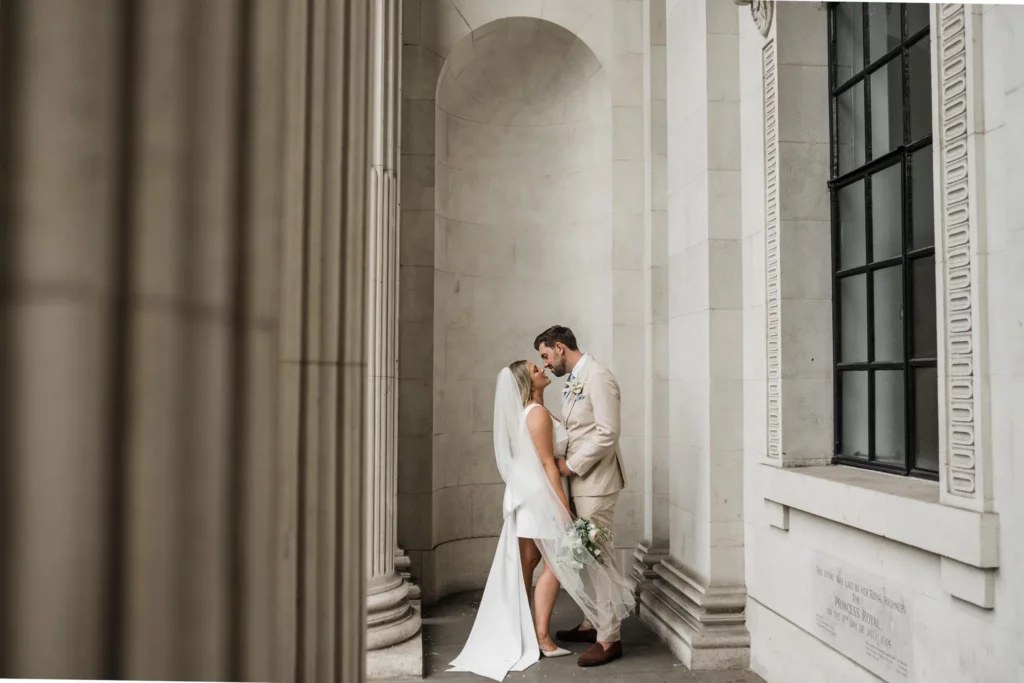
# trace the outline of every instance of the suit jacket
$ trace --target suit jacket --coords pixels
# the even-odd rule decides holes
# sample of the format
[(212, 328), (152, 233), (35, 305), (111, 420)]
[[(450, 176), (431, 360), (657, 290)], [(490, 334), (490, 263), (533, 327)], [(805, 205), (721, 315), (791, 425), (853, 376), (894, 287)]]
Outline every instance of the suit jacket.
[(626, 486), (625, 468), (622, 462), (619, 445), (621, 419), (620, 408), (620, 391), (617, 381), (608, 369), (590, 357), (573, 384), (580, 390), (570, 393), (562, 406), (562, 419), (569, 437), (566, 459), (570, 467), (578, 476), (569, 477), (572, 495), (581, 497), (610, 495), (618, 492)]

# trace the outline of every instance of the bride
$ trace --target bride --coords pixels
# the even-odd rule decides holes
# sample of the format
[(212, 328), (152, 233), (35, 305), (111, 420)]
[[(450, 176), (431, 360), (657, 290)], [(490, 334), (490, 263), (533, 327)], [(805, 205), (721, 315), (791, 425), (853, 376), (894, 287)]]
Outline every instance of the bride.
[[(544, 389), (552, 382), (541, 368), (521, 359), (499, 372), (495, 396), (493, 437), (496, 462), (506, 488), (503, 503), (504, 522), (477, 616), (465, 647), (452, 663), (453, 671), (468, 671), (500, 682), (509, 671), (522, 671), (538, 661), (541, 656), (556, 657), (572, 654), (556, 645), (550, 636), (550, 619), (560, 586), (578, 604), (587, 620), (597, 628), (605, 620), (621, 621), (632, 609), (634, 602), (632, 591), (618, 572), (583, 548), (568, 506), (567, 495), (554, 458), (565, 456), (569, 438), (564, 427), (543, 406)], [(534, 615), (531, 621), (529, 594), (534, 572), (542, 558), (545, 565), (534, 590)]]

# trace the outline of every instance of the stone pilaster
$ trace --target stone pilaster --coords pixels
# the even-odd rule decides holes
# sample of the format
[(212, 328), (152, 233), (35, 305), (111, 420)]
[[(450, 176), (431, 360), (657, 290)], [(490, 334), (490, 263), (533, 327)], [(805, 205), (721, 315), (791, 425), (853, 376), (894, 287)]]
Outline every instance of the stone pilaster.
[(373, 0), (371, 7), (374, 35), (371, 94), (372, 109), (369, 190), (368, 296), (367, 441), (367, 540), (368, 595), (367, 610), (367, 676), (373, 678), (422, 675), (422, 645), (420, 635), (420, 616), (410, 602), (409, 585), (396, 569), (397, 527), (397, 439), (399, 214), (397, 173), (399, 122), (401, 47), (401, 0)]
[(651, 587), (641, 593), (640, 618), (659, 635), (686, 666), (695, 669), (746, 668), (749, 664), (749, 635), (745, 626), (743, 495), (743, 353), (741, 213), (739, 138), (739, 73), (736, 64), (718, 56), (739, 51), (738, 11), (719, 0), (693, 0), (704, 5), (700, 12), (680, 2), (666, 10), (668, 157), (697, 161), (670, 165), (668, 181), (668, 271), (669, 495), (669, 557), (654, 565)]
[(642, 540), (634, 550), (631, 577), (637, 595), (651, 584), (654, 565), (667, 555), (669, 542), (669, 495), (668, 466), (670, 427), (669, 423), (668, 340), (667, 204), (666, 37), (666, 0), (644, 0), (642, 17), (644, 54), (643, 70), (645, 199), (644, 204), (644, 328), (645, 332), (644, 357), (644, 495)]

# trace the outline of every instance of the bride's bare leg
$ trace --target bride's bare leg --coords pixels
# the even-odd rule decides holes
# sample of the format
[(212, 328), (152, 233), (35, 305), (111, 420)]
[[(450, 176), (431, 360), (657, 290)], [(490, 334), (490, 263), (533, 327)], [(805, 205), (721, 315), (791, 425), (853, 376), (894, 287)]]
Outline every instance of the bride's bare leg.
[(526, 593), (529, 601), (533, 604), (533, 597), (532, 592), (534, 572), (540, 561), (541, 557), (539, 550), (533, 540), (528, 538), (518, 538), (522, 570)]
[(535, 604), (534, 616), (536, 633), (540, 647), (544, 652), (552, 652), (558, 648), (557, 644), (552, 640), (550, 632), (550, 621), (560, 585), (555, 575), (546, 565), (537, 583), (534, 596)]

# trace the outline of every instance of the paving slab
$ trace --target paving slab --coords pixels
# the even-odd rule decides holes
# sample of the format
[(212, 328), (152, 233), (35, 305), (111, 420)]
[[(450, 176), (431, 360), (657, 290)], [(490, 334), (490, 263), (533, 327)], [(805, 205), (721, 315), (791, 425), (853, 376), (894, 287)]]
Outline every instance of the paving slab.
[[(623, 623), (622, 634), (624, 657), (608, 665), (586, 669), (578, 667), (576, 656), (542, 660), (524, 672), (511, 672), (505, 680), (509, 683), (554, 683), (584, 681), (599, 683), (765, 683), (758, 675), (741, 671), (690, 672), (677, 661), (668, 649), (634, 614)], [(423, 609), (423, 642), (425, 674), (428, 681), (487, 681), (478, 676), (466, 673), (449, 673), (450, 663), (460, 652), (471, 629), (481, 595), (480, 591), (451, 596), (435, 605)], [(570, 628), (580, 621), (580, 611), (564, 593), (559, 595), (552, 621), (552, 630)], [(561, 645), (581, 654), (587, 645)], [(415, 679), (401, 679), (403, 683)]]

